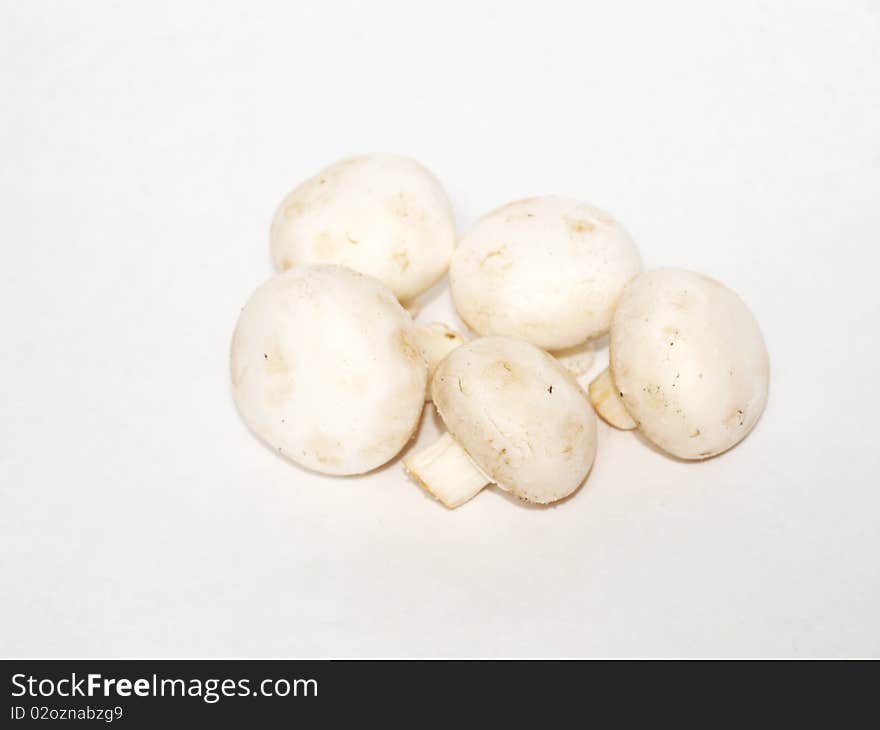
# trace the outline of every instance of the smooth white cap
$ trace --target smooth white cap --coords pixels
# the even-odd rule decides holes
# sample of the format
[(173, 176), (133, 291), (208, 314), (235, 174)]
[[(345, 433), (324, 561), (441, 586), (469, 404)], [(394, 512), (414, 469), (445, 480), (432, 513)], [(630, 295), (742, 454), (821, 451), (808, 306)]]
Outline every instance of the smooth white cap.
[(626, 408), (647, 438), (666, 452), (685, 459), (701, 459), (723, 452), (742, 440), (754, 426), (766, 405), (769, 381), (769, 358), (759, 326), (742, 300), (724, 285), (703, 275), (676, 269), (661, 269), (642, 274), (627, 285), (613, 319), (610, 338), (610, 361), (615, 383)]
[(455, 305), (463, 320), (475, 331), (484, 335), (496, 334), (517, 337), (548, 350), (569, 348), (607, 332), (614, 309), (625, 284), (640, 271), (641, 263), (636, 247), (624, 228), (607, 214), (585, 203), (558, 197), (537, 197), (511, 203), (486, 215), (464, 235), (454, 253), (450, 270), (450, 286)]
[(230, 365), (234, 400), (245, 422), (257, 435), (279, 453), (308, 468), (328, 474), (358, 474), (372, 470), (393, 458), (414, 434), (423, 407), (426, 384), (426, 365), (416, 346), (412, 320), (388, 288), (376, 280), (339, 266), (301, 266), (279, 275), (259, 287), (242, 311), (232, 340)]
[(575, 490), (585, 479), (593, 463), (596, 449), (596, 419), (584, 393), (571, 376), (554, 358), (526, 342), (504, 337), (489, 337), (475, 340), (451, 352), (439, 365), (432, 383), (433, 400), (450, 434), (491, 482), (529, 502), (548, 503), (561, 499)]
[(401, 301), (409, 300), (426, 290), (443, 276), (449, 265), (456, 235), (452, 209), (442, 186), (429, 171), (413, 160), (392, 155), (368, 155), (348, 158), (334, 163), (300, 185), (283, 199), (273, 219), (270, 236), (272, 254), (277, 268), (282, 271), (301, 264), (328, 263), (342, 265), (372, 276), (386, 284)]

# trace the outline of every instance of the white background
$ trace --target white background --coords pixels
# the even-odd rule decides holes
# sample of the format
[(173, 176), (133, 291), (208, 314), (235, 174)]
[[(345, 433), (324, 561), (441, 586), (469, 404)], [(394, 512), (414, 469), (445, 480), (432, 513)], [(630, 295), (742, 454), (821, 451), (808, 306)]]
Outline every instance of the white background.
[[(0, 26), (0, 656), (385, 656), (880, 655), (880, 431), (878, 425), (880, 166), (880, 4), (872, 2), (621, 3), (617, 2), (245, 3), (3, 2)], [(719, 277), (744, 297), (762, 325), (773, 362), (769, 407), (754, 433), (733, 452), (703, 463), (677, 463), (648, 448), (636, 436), (600, 427), (600, 451), (591, 477), (576, 497), (552, 509), (525, 508), (490, 490), (452, 513), (427, 498), (396, 463), (364, 479), (311, 476), (260, 446), (236, 415), (228, 388), (227, 346), (240, 306), (271, 271), (267, 233), (273, 210), (286, 190), (336, 158), (372, 150), (413, 155), (437, 173), (453, 200), (460, 230), (506, 200), (547, 192), (582, 198), (608, 210), (630, 229), (648, 266), (679, 265)], [(428, 320), (452, 315), (442, 288), (425, 308)], [(438, 433), (428, 410), (421, 445)]]

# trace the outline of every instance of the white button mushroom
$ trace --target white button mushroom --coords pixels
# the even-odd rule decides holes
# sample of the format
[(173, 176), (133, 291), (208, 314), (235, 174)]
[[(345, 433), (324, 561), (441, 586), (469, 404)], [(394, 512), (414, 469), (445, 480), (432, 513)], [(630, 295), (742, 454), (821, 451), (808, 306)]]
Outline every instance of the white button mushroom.
[(640, 271), (640, 259), (634, 243), (621, 225), (604, 212), (584, 203), (557, 197), (538, 197), (515, 202), (491, 212), (474, 225), (461, 240), (453, 256), (450, 271), (450, 284), (455, 306), (465, 322), (478, 333), (506, 335), (521, 338), (544, 349), (553, 351), (576, 346), (607, 331), (618, 299), (625, 284)]
[(342, 267), (323, 265), (298, 267), (273, 278), (258, 288), (242, 311), (232, 340), (230, 364), (234, 400), (245, 422), (263, 440), (281, 454), (310, 469), (329, 474), (357, 474), (369, 471), (392, 459), (410, 439), (417, 427), (424, 402), (426, 366), (416, 345), (413, 322), (389, 289), (374, 279)]
[[(613, 318), (610, 337), (610, 373), (600, 375), (590, 393), (596, 409), (614, 425), (637, 426), (649, 440), (668, 453), (684, 459), (699, 459), (713, 456), (734, 446), (749, 433), (764, 409), (768, 395), (769, 358), (758, 323), (740, 298), (723, 284), (699, 274), (675, 269), (663, 269), (641, 274), (626, 287)], [(621, 403), (627, 413), (620, 415)]]
[(407, 301), (428, 289), (446, 272), (455, 243), (455, 228), (451, 205), (441, 185), (430, 172), (413, 160), (392, 155), (369, 155), (349, 158), (333, 164), (300, 185), (285, 197), (275, 214), (270, 233), (272, 255), (278, 269), (282, 271), (301, 264), (328, 263), (343, 265), (374, 277), (386, 284), (400, 300)]
[(503, 337), (489, 337), (472, 341), (456, 349), (440, 363), (432, 384), (433, 400), (448, 430), (434, 445), (404, 460), (406, 469), (428, 492), (451, 509), (467, 501), (490, 482), (526, 501), (543, 504), (560, 500), (574, 491), (584, 481), (592, 465), (596, 448), (596, 420), (584, 393), (569, 374), (554, 358), (526, 342)]

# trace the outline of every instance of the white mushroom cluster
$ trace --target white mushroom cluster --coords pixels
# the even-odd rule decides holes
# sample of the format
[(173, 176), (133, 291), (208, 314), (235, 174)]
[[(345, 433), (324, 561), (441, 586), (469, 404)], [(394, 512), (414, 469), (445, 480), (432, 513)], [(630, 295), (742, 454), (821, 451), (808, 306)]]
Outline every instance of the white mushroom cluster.
[[(642, 271), (640, 254), (626, 230), (612, 216), (585, 202), (553, 196), (527, 198), (501, 206), (475, 223), (457, 242), (452, 208), (442, 186), (428, 170), (411, 159), (388, 155), (367, 155), (335, 162), (293, 189), (280, 203), (270, 229), (271, 251), (279, 273), (256, 290), (242, 310), (232, 340), (230, 363), (233, 399), (246, 425), (276, 453), (310, 470), (331, 475), (360, 475), (382, 466), (404, 451), (416, 434), (425, 402), (432, 401), (447, 430), (434, 444), (403, 457), (404, 469), (418, 485), (448, 508), (459, 507), (490, 484), (534, 505), (554, 503), (576, 492), (590, 474), (597, 450), (596, 412), (613, 427), (638, 430), (658, 448), (679, 459), (707, 459), (738, 444), (756, 424), (768, 399), (769, 359), (759, 327), (745, 304), (728, 287), (703, 275), (677, 269)], [(406, 308), (448, 271), (452, 303), (473, 338), (442, 322), (418, 323)], [(590, 370), (596, 340), (608, 335), (609, 365), (585, 387), (576, 378)]]

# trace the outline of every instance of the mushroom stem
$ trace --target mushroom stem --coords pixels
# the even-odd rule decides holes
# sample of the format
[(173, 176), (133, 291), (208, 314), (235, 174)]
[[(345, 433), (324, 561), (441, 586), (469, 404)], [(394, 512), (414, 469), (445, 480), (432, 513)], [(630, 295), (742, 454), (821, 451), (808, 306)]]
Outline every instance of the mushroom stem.
[(576, 376), (580, 376), (587, 372), (592, 364), (594, 357), (593, 347), (591, 341), (587, 341), (575, 346), (551, 352), (551, 353), (560, 363), (564, 367)]
[(589, 384), (589, 398), (597, 413), (608, 423), (614, 427), (623, 430), (634, 430), (638, 425), (626, 409), (620, 393), (614, 381), (610, 368), (607, 368)]
[(422, 487), (445, 506), (451, 509), (455, 508), (469, 500), (492, 481), (476, 466), (467, 453), (447, 432), (430, 446), (404, 460), (405, 469)]
[(464, 337), (444, 324), (435, 322), (428, 324), (417, 323), (415, 327), (416, 345), (420, 350), (428, 368), (428, 386), (426, 394), (426, 401), (431, 401), (430, 384), (437, 366), (449, 353), (464, 343)]

